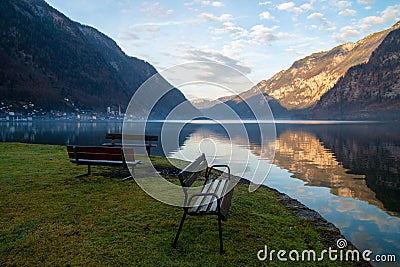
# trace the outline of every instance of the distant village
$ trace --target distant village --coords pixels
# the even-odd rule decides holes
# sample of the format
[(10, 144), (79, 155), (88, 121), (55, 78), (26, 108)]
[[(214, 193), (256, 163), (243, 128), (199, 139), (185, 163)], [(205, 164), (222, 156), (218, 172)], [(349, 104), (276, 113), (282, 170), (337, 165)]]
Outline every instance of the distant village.
[(84, 121), (118, 120), (123, 120), (125, 115), (125, 114), (121, 112), (121, 108), (116, 109), (116, 110), (111, 107), (107, 107), (104, 112), (99, 112), (88, 110), (81, 110), (77, 108), (72, 112), (65, 112), (61, 111), (53, 110), (48, 111), (41, 108), (36, 107), (34, 103), (29, 103), (16, 107), (12, 104), (3, 102), (0, 102), (0, 122), (3, 121), (11, 122), (14, 121), (22, 121), (45, 120), (61, 120)]

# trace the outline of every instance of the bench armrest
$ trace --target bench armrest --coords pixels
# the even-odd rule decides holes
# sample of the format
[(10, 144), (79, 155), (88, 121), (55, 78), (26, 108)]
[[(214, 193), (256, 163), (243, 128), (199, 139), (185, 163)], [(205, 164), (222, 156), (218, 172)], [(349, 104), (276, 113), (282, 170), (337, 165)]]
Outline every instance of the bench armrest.
[(210, 174), (211, 174), (211, 171), (216, 168), (223, 167), (221, 168), (226, 168), (228, 171), (228, 180), (230, 180), (231, 171), (229, 166), (227, 165), (223, 165), (219, 164), (221, 165), (212, 165), (211, 168), (210, 166), (206, 172), (206, 179), (208, 179)]
[(188, 207), (190, 204), (190, 203), (194, 197), (207, 196), (211, 196), (217, 199), (218, 203), (219, 202), (219, 198), (217, 194), (213, 193), (194, 193), (196, 194), (192, 194), (189, 198), (186, 204), (187, 204)]

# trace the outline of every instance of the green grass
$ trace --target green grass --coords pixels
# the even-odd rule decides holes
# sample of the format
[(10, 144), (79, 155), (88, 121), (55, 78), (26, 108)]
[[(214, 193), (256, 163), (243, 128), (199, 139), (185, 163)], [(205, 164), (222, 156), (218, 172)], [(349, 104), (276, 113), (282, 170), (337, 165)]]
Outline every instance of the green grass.
[[(76, 166), (69, 162), (65, 146), (34, 145), (11, 143), (0, 143), (0, 265), (33, 266), (67, 266), (87, 265), (94, 266), (102, 265), (117, 266), (125, 265), (134, 266), (254, 266), (265, 265), (294, 266), (293, 262), (266, 261), (261, 263), (255, 254), (266, 245), (271, 249), (299, 250), (312, 249), (318, 251), (328, 249), (321, 230), (312, 226), (309, 222), (296, 217), (280, 203), (273, 191), (263, 187), (251, 194), (245, 184), (238, 184), (234, 193), (228, 221), (223, 223), (223, 233), (225, 254), (219, 255), (218, 230), (215, 216), (188, 217), (183, 228), (177, 249), (171, 248), (182, 214), (182, 209), (164, 204), (153, 199), (141, 190), (134, 181), (119, 181), (124, 174), (118, 173), (115, 168), (93, 167), (91, 176), (82, 178), (73, 178), (79, 174), (85, 173), (87, 166)], [(296, 264), (310, 266), (334, 264), (342, 267), (345, 262), (301, 262)], [(164, 167), (168, 166), (167, 160), (154, 156), (154, 164)]]

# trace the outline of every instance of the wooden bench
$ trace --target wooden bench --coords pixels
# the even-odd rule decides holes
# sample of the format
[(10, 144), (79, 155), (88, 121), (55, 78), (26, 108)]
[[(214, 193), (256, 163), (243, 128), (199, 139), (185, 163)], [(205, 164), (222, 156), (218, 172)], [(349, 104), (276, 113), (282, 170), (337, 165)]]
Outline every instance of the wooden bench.
[[(125, 134), (124, 137), (128, 140), (144, 140), (146, 148), (147, 154), (149, 157), (150, 155), (150, 150), (152, 147), (156, 147), (157, 145), (152, 142), (158, 142), (158, 136), (142, 135), (131, 135)], [(105, 137), (107, 139), (111, 139), (111, 143), (104, 143), (103, 146), (122, 146), (121, 142), (116, 142), (116, 140), (122, 140), (122, 134), (111, 133), (107, 133)]]
[[(88, 165), (88, 171), (86, 174), (78, 175), (77, 178), (80, 177), (87, 176), (91, 174), (91, 165), (112, 166), (120, 166), (124, 168), (131, 168), (132, 172), (135, 166), (141, 162), (139, 160), (135, 160), (133, 148), (129, 149), (125, 149), (125, 155), (122, 147), (115, 147), (93, 146), (76, 146), (68, 145), (67, 147), (68, 155), (71, 160), (70, 161), (78, 165)], [(132, 178), (132, 176), (128, 176), (122, 180)]]
[[(227, 220), (235, 183), (231, 180), (230, 169), (228, 165), (214, 165), (208, 168), (208, 164), (204, 154), (203, 154), (182, 170), (179, 174), (179, 179), (185, 195), (183, 216), (181, 220), (180, 225), (172, 247), (176, 247), (183, 224), (187, 215), (199, 216), (200, 215), (216, 215), (218, 219), (220, 249), (220, 253), (223, 253), (222, 229), (221, 220)], [(193, 193), (191, 194), (188, 192), (191, 187), (205, 169), (205, 181), (198, 193)], [(215, 170), (215, 168), (222, 168), (220, 167), (226, 168), (228, 172), (223, 174)]]

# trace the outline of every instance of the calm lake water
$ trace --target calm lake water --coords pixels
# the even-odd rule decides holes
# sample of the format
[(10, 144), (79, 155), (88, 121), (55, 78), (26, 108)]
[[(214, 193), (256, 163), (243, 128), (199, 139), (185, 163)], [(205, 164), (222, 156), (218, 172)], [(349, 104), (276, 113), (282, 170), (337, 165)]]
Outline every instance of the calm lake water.
[[(189, 124), (182, 128), (179, 135), (179, 146), (163, 148), (160, 144), (152, 150), (152, 154), (184, 159), (194, 159), (201, 151), (213, 156), (208, 160), (218, 164), (229, 161), (234, 171), (240, 168), (240, 175), (251, 178), (257, 168), (263, 165), (264, 155), (272, 145), (276, 147), (275, 155), (270, 172), (264, 184), (285, 193), (317, 211), (325, 218), (336, 225), (346, 237), (361, 250), (370, 249), (376, 254), (395, 254), (399, 263), (400, 257), (400, 123), (343, 123), (305, 122), (280, 122), (276, 123), (277, 140), (262, 144), (255, 124), (246, 123), (249, 139), (231, 132), (229, 138), (223, 128), (217, 125)], [(120, 133), (122, 129), (122, 122), (81, 122), (35, 121), (33, 122), (0, 122), (0, 141), (6, 142), (15, 141), (28, 143), (98, 145), (102, 144), (106, 133)], [(160, 135), (163, 123), (149, 123), (146, 134), (153, 135)], [(228, 150), (235, 151), (234, 158), (229, 158)]]

